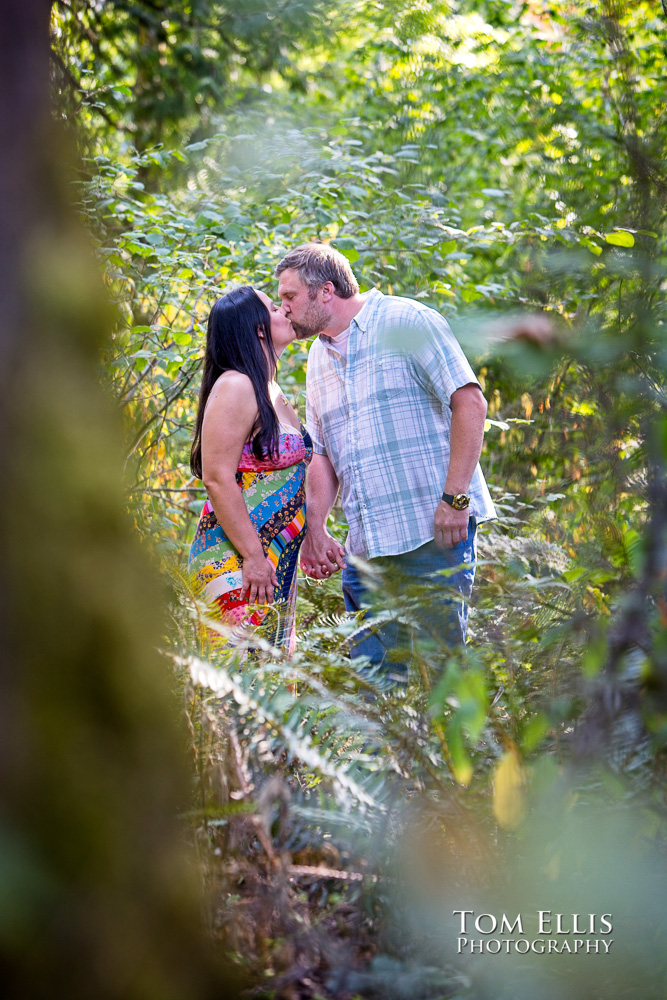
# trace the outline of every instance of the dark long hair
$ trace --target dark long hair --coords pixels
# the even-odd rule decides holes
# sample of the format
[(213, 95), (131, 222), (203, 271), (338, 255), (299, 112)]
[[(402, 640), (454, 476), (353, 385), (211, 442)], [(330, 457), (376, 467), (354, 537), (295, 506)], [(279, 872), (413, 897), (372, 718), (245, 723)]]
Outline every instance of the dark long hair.
[(209, 314), (204, 365), (190, 465), (193, 475), (202, 479), (201, 436), (205, 406), (214, 383), (224, 371), (233, 370), (246, 374), (252, 380), (259, 413), (256, 423), (252, 430), (252, 450), (259, 460), (275, 453), (278, 441), (278, 421), (268, 393), (268, 384), (271, 374), (270, 365), (258, 335), (259, 330), (263, 331), (270, 358), (277, 364), (277, 356), (271, 339), (269, 310), (251, 286), (240, 286), (227, 293), (216, 301)]

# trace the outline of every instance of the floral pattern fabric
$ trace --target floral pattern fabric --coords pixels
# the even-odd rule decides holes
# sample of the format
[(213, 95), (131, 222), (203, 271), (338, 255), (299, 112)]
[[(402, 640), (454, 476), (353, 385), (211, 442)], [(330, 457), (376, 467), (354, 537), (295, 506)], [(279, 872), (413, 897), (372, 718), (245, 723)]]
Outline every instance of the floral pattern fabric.
[(256, 630), (273, 645), (292, 651), (295, 644), (296, 595), (299, 550), (305, 534), (305, 473), (312, 456), (312, 442), (302, 424), (299, 432), (283, 428), (279, 435), (277, 454), (267, 459), (256, 459), (250, 441), (244, 445), (236, 475), (250, 517), (260, 539), (265, 554), (274, 567), (278, 581), (272, 605), (249, 605), (247, 596), (241, 597), (243, 559), (226, 535), (215, 514), (209, 499), (204, 505), (190, 551), (189, 569), (202, 588), (204, 598), (211, 603), (224, 622)]

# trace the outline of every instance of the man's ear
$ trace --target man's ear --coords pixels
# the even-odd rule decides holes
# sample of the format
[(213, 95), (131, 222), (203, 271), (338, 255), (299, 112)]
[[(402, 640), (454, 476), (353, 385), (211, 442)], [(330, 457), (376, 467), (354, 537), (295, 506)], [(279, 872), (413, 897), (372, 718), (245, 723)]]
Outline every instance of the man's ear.
[(322, 299), (323, 302), (329, 302), (335, 295), (335, 289), (332, 282), (328, 281), (321, 285)]

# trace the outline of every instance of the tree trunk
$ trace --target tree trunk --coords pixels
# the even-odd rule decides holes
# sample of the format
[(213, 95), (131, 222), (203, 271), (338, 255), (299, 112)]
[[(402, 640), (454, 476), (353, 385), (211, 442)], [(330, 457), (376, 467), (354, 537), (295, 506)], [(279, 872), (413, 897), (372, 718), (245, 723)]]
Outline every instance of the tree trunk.
[(199, 890), (177, 817), (189, 804), (189, 778), (166, 666), (155, 652), (162, 633), (161, 594), (122, 507), (120, 437), (115, 415), (96, 384), (95, 371), (101, 345), (113, 319), (89, 246), (67, 201), (71, 183), (65, 139), (52, 120), (49, 107), (49, 1), (3, 0), (0, 16), (0, 382), (3, 416), (0, 426), (0, 459), (4, 488), (0, 496), (0, 614), (2, 618), (0, 669), (0, 994), (16, 1000), (56, 997), (71, 1000), (185, 1000), (233, 994), (210, 957), (201, 928)]

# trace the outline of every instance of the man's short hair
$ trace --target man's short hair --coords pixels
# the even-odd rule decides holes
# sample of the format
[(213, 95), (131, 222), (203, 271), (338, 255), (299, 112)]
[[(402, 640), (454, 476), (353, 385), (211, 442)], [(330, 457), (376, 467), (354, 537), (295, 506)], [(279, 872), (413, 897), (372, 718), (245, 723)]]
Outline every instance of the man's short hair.
[(309, 287), (309, 294), (314, 295), (314, 290), (326, 282), (331, 282), (337, 295), (347, 300), (359, 291), (359, 287), (346, 256), (326, 243), (306, 243), (292, 250), (285, 255), (276, 267), (275, 274), (278, 278), (282, 272), (289, 269), (297, 271), (301, 279)]

